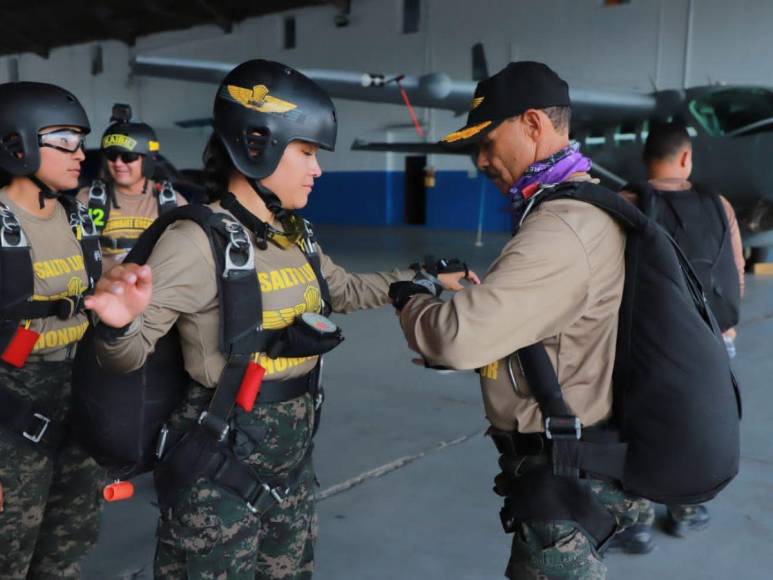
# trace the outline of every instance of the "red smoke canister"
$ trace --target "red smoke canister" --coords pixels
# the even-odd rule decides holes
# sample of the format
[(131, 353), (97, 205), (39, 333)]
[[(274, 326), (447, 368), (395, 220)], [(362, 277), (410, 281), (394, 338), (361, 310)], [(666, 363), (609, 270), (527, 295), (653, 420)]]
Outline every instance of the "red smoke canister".
[(266, 371), (264, 367), (254, 361), (250, 361), (246, 369), (238, 392), (235, 401), (245, 412), (251, 412), (255, 402), (259, 394), (262, 381)]
[(17, 368), (22, 368), (26, 362), (36, 343), (40, 335), (36, 332), (24, 326), (19, 326), (16, 330), (14, 335), (0, 358), (5, 362)]
[(134, 492), (134, 487), (132, 483), (128, 481), (117, 481), (104, 487), (103, 492), (103, 497), (107, 502), (111, 502), (123, 500), (131, 498)]

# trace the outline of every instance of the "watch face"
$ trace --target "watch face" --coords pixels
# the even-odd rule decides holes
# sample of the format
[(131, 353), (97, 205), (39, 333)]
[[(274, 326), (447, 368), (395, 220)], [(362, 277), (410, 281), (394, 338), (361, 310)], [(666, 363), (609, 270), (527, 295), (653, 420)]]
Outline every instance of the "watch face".
[(306, 312), (301, 315), (301, 320), (306, 324), (318, 332), (326, 334), (335, 332), (338, 328), (336, 324), (326, 317), (317, 313)]

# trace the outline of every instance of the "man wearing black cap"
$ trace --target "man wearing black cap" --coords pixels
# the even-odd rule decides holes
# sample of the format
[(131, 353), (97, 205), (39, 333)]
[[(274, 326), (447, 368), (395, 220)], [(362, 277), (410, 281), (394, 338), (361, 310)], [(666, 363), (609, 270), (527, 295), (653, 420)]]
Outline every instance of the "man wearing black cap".
[[(512, 202), (515, 233), (480, 284), (461, 291), (444, 303), (422, 286), (409, 282), (394, 283), (389, 291), (400, 314), (400, 323), (411, 348), (421, 354), (428, 365), (478, 370), (492, 438), (500, 452), (501, 473), (495, 480), (495, 491), (506, 498), (501, 515), (506, 532), (515, 532), (507, 576), (513, 578), (599, 579), (607, 573), (599, 554), (614, 532), (634, 523), (638, 509), (615, 482), (592, 478), (562, 477), (550, 471), (550, 449), (559, 429), (545, 424), (528, 375), (532, 378), (519, 350), (541, 341), (561, 386), (561, 391), (578, 434), (609, 420), (612, 410), (612, 375), (625, 265), (625, 234), (609, 215), (587, 203), (560, 198), (535, 205), (541, 195), (564, 181), (589, 181), (590, 163), (569, 140), (570, 103), (568, 85), (543, 63), (517, 62), (478, 84), (466, 126), (441, 140), (446, 146), (470, 148), (478, 166)], [(600, 534), (599, 520), (608, 524)]]

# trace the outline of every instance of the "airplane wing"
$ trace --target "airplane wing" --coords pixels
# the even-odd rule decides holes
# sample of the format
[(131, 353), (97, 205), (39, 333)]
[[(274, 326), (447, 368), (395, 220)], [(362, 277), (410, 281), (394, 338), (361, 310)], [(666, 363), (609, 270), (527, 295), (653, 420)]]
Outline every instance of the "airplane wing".
[[(413, 106), (435, 108), (463, 113), (468, 111), (475, 90), (476, 82), (453, 80), (446, 73), (436, 72), (420, 76), (361, 72), (327, 69), (299, 69), (314, 80), (335, 98), (378, 103), (403, 104), (400, 88), (394, 80), (400, 77), (400, 84), (407, 91)], [(650, 118), (658, 112), (659, 98), (651, 94), (581, 89), (570, 89), (574, 119), (579, 123), (609, 124), (624, 121)], [(211, 83), (218, 83), (237, 64), (224, 62), (141, 55), (133, 59), (131, 66), (134, 75)]]

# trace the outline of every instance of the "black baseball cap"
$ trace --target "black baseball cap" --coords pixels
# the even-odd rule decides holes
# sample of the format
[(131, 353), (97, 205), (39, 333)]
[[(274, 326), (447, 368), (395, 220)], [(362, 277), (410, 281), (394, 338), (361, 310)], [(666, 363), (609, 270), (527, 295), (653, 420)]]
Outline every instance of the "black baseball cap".
[(528, 109), (541, 109), (557, 106), (570, 106), (569, 85), (545, 64), (532, 61), (510, 62), (504, 69), (494, 75), (478, 83), (465, 126), (441, 139), (440, 144), (448, 148), (457, 149), (469, 147), (507, 118), (518, 116)]

